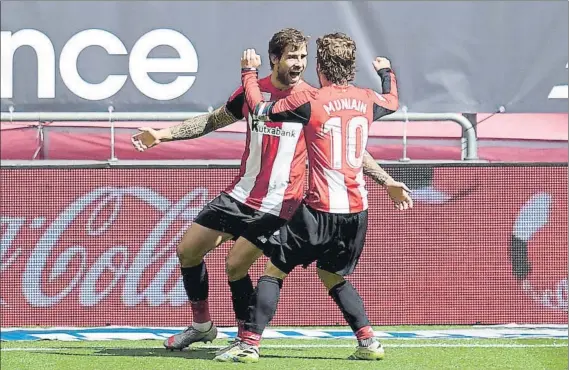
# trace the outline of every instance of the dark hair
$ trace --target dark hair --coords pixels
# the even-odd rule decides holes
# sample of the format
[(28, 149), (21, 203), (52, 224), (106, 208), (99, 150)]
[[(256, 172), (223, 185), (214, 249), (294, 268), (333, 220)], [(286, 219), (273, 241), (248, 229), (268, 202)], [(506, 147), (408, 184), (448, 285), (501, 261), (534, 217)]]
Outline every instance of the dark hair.
[(346, 84), (354, 80), (355, 76), (356, 58), (356, 42), (343, 33), (334, 33), (325, 35), (316, 40), (317, 48), (317, 61), (320, 71), (326, 78), (329, 82), (337, 84)]
[(293, 28), (286, 28), (275, 33), (269, 42), (269, 46), (268, 51), (271, 70), (274, 65), (270, 57), (273, 55), (280, 59), (286, 47), (290, 45), (296, 50), (304, 45), (306, 45), (308, 41), (308, 37), (304, 35), (301, 31)]

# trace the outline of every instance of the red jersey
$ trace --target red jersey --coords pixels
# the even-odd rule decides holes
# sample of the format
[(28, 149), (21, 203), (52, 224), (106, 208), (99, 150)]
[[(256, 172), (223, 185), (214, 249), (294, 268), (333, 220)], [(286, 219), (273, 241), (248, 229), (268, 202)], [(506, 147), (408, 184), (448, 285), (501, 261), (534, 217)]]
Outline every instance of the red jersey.
[[(303, 130), (297, 123), (292, 123), (285, 120), (274, 122), (263, 122), (252, 119), (245, 97), (243, 87), (240, 87), (230, 98), (226, 104), (227, 108), (237, 119), (247, 119), (246, 146), (242, 157), (239, 174), (225, 192), (234, 199), (255, 209), (275, 215), (285, 219), (290, 219), (303, 198), (307, 156)], [(258, 85), (266, 101), (275, 101), (298, 92), (314, 90), (316, 89), (303, 81), (288, 90), (279, 90), (272, 85), (270, 75), (258, 81)]]
[(367, 209), (368, 204), (363, 173), (363, 157), (368, 138), (369, 126), (376, 120), (397, 110), (398, 106), (398, 96), (395, 76), (391, 69), (383, 69), (377, 72), (382, 80), (382, 95), (374, 91), (353, 86), (343, 86), (333, 85), (318, 89), (304, 91), (275, 102), (264, 102), (257, 83), (256, 72), (246, 71), (242, 73), (247, 103), (255, 109), (253, 117), (261, 121), (290, 121), (303, 123), (309, 160), (309, 188), (305, 201), (313, 209), (331, 213), (356, 213)]

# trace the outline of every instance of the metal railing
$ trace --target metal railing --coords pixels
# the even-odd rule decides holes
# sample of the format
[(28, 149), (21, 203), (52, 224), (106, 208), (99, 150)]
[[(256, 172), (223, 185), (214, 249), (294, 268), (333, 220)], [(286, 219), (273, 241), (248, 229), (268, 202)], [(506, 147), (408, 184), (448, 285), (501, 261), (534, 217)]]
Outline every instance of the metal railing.
[[(116, 160), (115, 155), (115, 127), (114, 122), (119, 121), (181, 121), (197, 115), (206, 113), (186, 112), (114, 112), (113, 107), (109, 107), (108, 112), (3, 112), (0, 113), (0, 120), (4, 122), (43, 122), (66, 121), (108, 121), (110, 125), (111, 137), (111, 160)], [(404, 159), (407, 160), (406, 155), (407, 138), (406, 135), (406, 123), (409, 121), (450, 121), (455, 122), (460, 125), (462, 129), (461, 146), (461, 160), (472, 161), (478, 160), (478, 149), (476, 133), (472, 124), (467, 118), (459, 114), (449, 113), (409, 113), (404, 108), (403, 112), (396, 112), (392, 114), (381, 118), (379, 121), (404, 122), (404, 133), (403, 137), (404, 153)]]

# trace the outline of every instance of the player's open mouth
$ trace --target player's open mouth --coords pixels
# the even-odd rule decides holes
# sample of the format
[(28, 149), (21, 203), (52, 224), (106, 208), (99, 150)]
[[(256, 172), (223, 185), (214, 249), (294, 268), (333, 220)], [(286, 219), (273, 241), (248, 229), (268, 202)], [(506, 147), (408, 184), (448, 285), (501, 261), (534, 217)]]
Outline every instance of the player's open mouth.
[(290, 71), (289, 73), (290, 77), (295, 78), (299, 77), (301, 74), (301, 72), (299, 71)]

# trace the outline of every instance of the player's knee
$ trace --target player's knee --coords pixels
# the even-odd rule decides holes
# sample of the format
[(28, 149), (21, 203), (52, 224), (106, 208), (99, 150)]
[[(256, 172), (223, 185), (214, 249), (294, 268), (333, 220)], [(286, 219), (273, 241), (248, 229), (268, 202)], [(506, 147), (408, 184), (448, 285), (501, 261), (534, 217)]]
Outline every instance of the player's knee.
[(201, 263), (202, 257), (197, 256), (192, 253), (188, 250), (181, 247), (182, 248), (177, 248), (177, 255), (181, 266), (186, 267), (188, 267)]
[(197, 250), (192, 244), (187, 242), (181, 241), (177, 246), (176, 250), (177, 256), (181, 266), (185, 267), (189, 267), (194, 266), (199, 264), (203, 259), (204, 254)]
[(250, 242), (243, 238), (239, 238), (229, 252), (226, 258), (226, 273), (230, 281), (238, 280), (246, 276), (250, 268), (258, 259), (262, 255), (262, 251)]
[(287, 277), (287, 273), (283, 272), (270, 261), (269, 261), (266, 266), (263, 275), (272, 277), (283, 280)]
[(250, 267), (250, 264), (243, 260), (233, 255), (229, 254), (226, 259), (225, 268), (227, 276), (230, 281), (234, 281), (239, 280), (246, 276)]
[(327, 289), (328, 290), (332, 289), (335, 286), (343, 282), (345, 279), (341, 276), (337, 274), (331, 273), (327, 271), (321, 269), (317, 269), (317, 272), (320, 279)]

